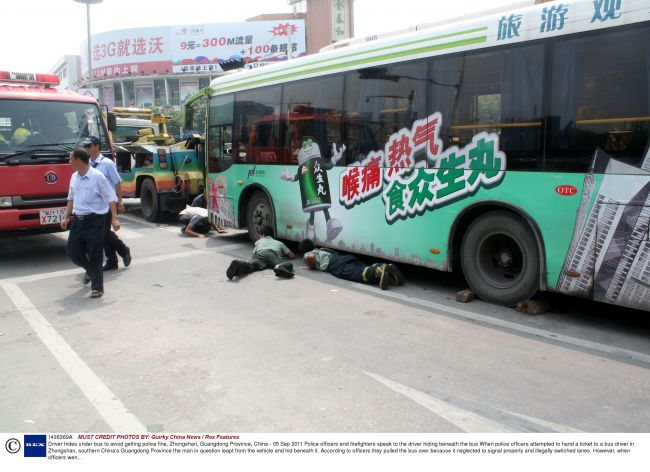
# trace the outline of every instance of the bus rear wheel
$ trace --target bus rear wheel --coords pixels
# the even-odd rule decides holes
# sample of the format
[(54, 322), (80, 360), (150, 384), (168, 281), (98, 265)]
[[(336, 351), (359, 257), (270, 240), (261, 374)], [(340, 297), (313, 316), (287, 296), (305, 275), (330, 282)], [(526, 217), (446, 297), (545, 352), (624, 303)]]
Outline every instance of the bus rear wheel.
[(521, 301), (531, 298), (539, 289), (539, 276), (540, 260), (535, 237), (526, 223), (514, 214), (503, 211), (495, 211), (483, 215), (474, 221), (468, 228), (461, 245), (461, 264), (464, 275), (472, 290), (482, 299), (490, 302), (508, 306), (512, 306)]
[(148, 178), (142, 183), (141, 194), (140, 192), (141, 206), (143, 216), (147, 221), (154, 222), (158, 221), (161, 212), (159, 196), (154, 181)]
[(269, 199), (263, 192), (257, 191), (250, 199), (247, 206), (247, 226), (250, 237), (252, 241), (257, 241), (260, 236), (259, 232), (262, 226), (269, 225), (275, 232), (275, 217), (273, 208)]

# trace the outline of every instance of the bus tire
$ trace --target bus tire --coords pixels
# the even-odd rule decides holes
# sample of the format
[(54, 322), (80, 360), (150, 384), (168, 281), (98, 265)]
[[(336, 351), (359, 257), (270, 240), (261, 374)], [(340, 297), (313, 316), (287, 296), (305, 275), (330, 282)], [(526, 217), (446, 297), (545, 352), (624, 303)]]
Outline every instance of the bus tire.
[(273, 207), (269, 199), (266, 194), (260, 191), (256, 191), (252, 196), (249, 201), (247, 206), (246, 219), (248, 231), (250, 237), (252, 241), (257, 241), (259, 238), (259, 232), (262, 226), (267, 225), (271, 227), (275, 232), (275, 217)]
[(486, 301), (502, 305), (513, 306), (520, 302), (531, 298), (539, 289), (539, 278), (540, 258), (535, 238), (530, 228), (522, 219), (511, 213), (503, 211), (492, 211), (481, 216), (472, 222), (463, 238), (461, 248), (461, 267), (466, 280), (476, 295)]
[(143, 216), (147, 221), (154, 222), (158, 221), (161, 213), (159, 196), (154, 182), (152, 179), (148, 178), (143, 181), (140, 195), (141, 205)]

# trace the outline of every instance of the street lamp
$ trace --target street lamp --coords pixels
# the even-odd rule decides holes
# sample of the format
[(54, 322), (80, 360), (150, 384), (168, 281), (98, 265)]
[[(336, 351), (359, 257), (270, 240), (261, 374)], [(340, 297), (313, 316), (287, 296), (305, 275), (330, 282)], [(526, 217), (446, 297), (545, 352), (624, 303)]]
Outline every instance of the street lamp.
[(91, 44), (90, 21), (90, 4), (95, 4), (102, 3), (103, 0), (74, 0), (75, 2), (82, 3), (86, 4), (87, 12), (87, 33), (88, 73), (88, 81), (89, 79), (88, 87), (91, 92), (93, 87), (92, 72)]

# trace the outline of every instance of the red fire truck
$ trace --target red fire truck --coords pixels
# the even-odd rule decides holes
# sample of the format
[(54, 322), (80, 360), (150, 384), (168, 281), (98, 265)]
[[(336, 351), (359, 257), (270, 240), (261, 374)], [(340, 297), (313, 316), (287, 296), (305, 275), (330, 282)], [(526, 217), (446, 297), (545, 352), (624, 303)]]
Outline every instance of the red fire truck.
[(0, 70), (0, 234), (10, 232), (46, 232), (57, 231), (64, 214), (70, 177), (73, 171), (68, 162), (69, 152), (89, 135), (99, 136), (102, 153), (111, 154), (110, 142), (99, 106), (94, 98), (55, 88), (59, 83), (57, 75), (8, 72)]

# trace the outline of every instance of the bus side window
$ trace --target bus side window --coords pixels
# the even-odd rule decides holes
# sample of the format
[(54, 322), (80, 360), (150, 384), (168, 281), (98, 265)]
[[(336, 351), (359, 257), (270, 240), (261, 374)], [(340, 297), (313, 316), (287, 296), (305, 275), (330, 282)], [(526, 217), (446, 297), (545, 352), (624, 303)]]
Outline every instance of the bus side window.
[[(343, 74), (288, 83), (284, 87), (283, 93), (282, 116), (284, 127), (283, 142), (287, 163), (297, 163), (297, 155), (304, 137), (309, 136), (318, 143), (322, 157), (327, 160), (331, 158), (333, 144), (338, 149), (343, 145), (342, 131), (343, 85)], [(345, 165), (340, 161), (337, 165)]]
[(236, 93), (236, 114), (234, 132), (236, 151), (236, 161), (240, 163), (279, 164), (283, 162), (280, 143), (280, 108), (281, 86), (273, 86)]
[(586, 172), (589, 168), (596, 150), (600, 149), (624, 163), (639, 168), (645, 155), (650, 133), (650, 111), (648, 81), (650, 77), (650, 34), (647, 27), (630, 29), (613, 33), (605, 31), (601, 34), (594, 34), (586, 38), (558, 38), (553, 42), (551, 55), (552, 59), (550, 105), (548, 124), (546, 171)]
[(212, 173), (217, 172), (222, 172), (228, 169), (233, 164), (232, 145), (232, 125), (223, 125), (219, 126), (211, 126), (209, 129), (208, 143), (209, 141), (208, 154), (208, 172)]
[(233, 131), (234, 94), (233, 94), (212, 97), (209, 104), (207, 147), (208, 172), (222, 172), (228, 169), (234, 161), (232, 149), (233, 143)]
[[(414, 121), (427, 116), (427, 61), (419, 60), (395, 65), (384, 65), (377, 67), (366, 68), (347, 73), (345, 85), (345, 139), (347, 148), (347, 165), (362, 162), (371, 151), (379, 151), (384, 149), (390, 136), (404, 129), (410, 129)], [(416, 161), (423, 156), (417, 155)]]
[(522, 170), (541, 170), (543, 163), (543, 139), (542, 113), (544, 74), (544, 45), (516, 47), (511, 49), (486, 52), (471, 52), (445, 58), (434, 58), (431, 62), (431, 79), (430, 110), (440, 112), (442, 117), (440, 136), (445, 148), (457, 145), (460, 149), (472, 142), (472, 137), (483, 131), (498, 134), (500, 149), (506, 154), (507, 169)]

